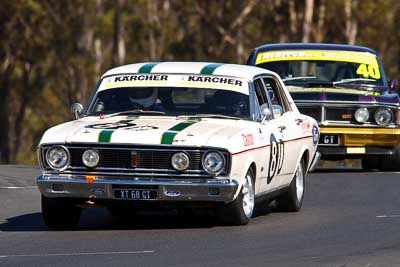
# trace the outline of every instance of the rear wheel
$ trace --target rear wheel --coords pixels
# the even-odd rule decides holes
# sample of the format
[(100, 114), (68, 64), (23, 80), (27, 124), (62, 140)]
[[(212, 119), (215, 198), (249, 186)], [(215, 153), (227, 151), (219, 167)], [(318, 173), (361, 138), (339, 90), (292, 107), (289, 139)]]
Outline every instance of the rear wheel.
[(228, 204), (223, 206), (218, 212), (221, 220), (229, 224), (236, 225), (246, 225), (250, 220), (252, 216), (254, 209), (255, 199), (254, 190), (254, 186), (255, 176), (253, 171), (250, 167), (245, 177), (245, 181), (239, 194), (236, 199), (232, 202)]
[(74, 205), (71, 200), (62, 198), (49, 198), (42, 195), (41, 199), (42, 213), (43, 218), (45, 223), (49, 228), (53, 229), (62, 230), (66, 230), (75, 228), (79, 222), (81, 213), (81, 209), (75, 206)]
[(300, 210), (303, 202), (305, 186), (305, 166), (304, 159), (302, 159), (299, 164), (296, 170), (295, 175), (291, 183), (287, 192), (280, 196), (277, 200), (277, 205), (276, 209), (281, 211), (285, 211), (296, 212)]

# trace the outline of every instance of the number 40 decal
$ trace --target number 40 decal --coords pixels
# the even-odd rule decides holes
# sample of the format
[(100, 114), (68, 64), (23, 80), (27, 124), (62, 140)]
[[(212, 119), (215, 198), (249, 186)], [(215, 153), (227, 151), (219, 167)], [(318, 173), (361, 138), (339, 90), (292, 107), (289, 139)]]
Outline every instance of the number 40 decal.
[(275, 175), (280, 174), (283, 165), (284, 157), (284, 144), (283, 140), (277, 140), (274, 134), (271, 134), (270, 139), (271, 146), (270, 153), (267, 182), (269, 184), (272, 180)]
[(361, 75), (365, 78), (369, 78), (370, 77), (374, 79), (380, 79), (381, 75), (380, 74), (379, 69), (377, 65), (374, 65), (360, 64), (356, 71), (356, 74)]

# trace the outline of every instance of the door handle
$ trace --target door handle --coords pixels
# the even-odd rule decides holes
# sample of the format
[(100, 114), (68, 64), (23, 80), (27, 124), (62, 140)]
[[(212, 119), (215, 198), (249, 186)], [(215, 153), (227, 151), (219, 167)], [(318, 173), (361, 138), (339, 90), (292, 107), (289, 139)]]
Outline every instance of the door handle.
[(299, 119), (295, 119), (295, 123), (298, 125), (300, 125), (303, 121), (304, 120), (297, 118)]
[(279, 126), (278, 128), (280, 133), (281, 132), (282, 133), (284, 129), (285, 131), (286, 127), (287, 126)]

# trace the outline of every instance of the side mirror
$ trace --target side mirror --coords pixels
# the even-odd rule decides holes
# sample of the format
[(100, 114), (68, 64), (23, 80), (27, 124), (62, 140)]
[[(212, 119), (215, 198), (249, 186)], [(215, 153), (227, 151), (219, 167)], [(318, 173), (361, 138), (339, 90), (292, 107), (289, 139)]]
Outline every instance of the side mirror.
[(278, 118), (281, 117), (282, 113), (283, 115), (283, 110), (281, 106), (279, 105), (272, 105), (274, 117)]
[(79, 103), (75, 103), (71, 106), (71, 110), (75, 119), (79, 119), (80, 118), (83, 111), (83, 106)]
[(398, 83), (397, 79), (391, 79), (389, 83), (389, 91), (394, 91), (396, 88), (398, 84)]
[(262, 122), (264, 122), (264, 121), (272, 119), (273, 115), (272, 117), (272, 112), (267, 103), (266, 103), (262, 105), (261, 105), (260, 109), (261, 109)]

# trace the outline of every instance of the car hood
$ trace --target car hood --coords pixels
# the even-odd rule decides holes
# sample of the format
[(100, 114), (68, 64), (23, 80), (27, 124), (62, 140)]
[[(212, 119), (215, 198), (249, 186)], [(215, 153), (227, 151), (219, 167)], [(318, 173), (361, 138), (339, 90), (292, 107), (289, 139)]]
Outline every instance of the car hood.
[(236, 134), (250, 126), (250, 122), (241, 120), (204, 118), (200, 119), (194, 118), (159, 117), (139, 116), (117, 116), (112, 118), (99, 119), (99, 117), (88, 117), (58, 125), (46, 131), (41, 140), (40, 144), (51, 143), (105, 143), (128, 144), (163, 145), (196, 146), (203, 146), (226, 147), (229, 139)]
[(296, 102), (301, 102), (305, 100), (309, 101), (328, 102), (332, 101), (349, 102), (360, 102), (367, 103), (365, 102), (388, 104), (392, 104), (398, 105), (400, 100), (397, 93), (390, 93), (387, 91), (378, 90), (376, 91), (372, 91), (350, 88), (318, 88), (320, 87), (310, 88), (288, 87), (290, 93), (293, 98)]

